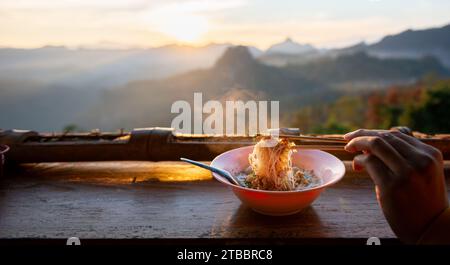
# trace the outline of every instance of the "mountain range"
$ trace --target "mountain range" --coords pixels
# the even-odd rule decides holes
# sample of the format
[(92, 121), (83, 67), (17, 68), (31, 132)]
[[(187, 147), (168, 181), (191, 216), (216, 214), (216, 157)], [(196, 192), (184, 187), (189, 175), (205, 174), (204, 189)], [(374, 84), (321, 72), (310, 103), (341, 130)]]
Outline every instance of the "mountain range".
[(170, 122), (175, 115), (170, 113), (171, 104), (178, 100), (186, 100), (192, 104), (194, 92), (203, 92), (203, 101), (215, 99), (224, 102), (228, 100), (278, 100), (282, 102), (281, 111), (286, 111), (290, 108), (295, 108), (302, 105), (332, 100), (336, 95), (335, 91), (330, 90), (326, 84), (309, 80), (292, 71), (287, 71), (277, 67), (265, 65), (254, 59), (246, 46), (229, 47), (210, 69), (195, 70), (165, 79), (133, 82), (122, 88), (108, 91), (95, 105), (81, 116), (77, 123), (85, 127), (96, 126), (109, 129), (122, 127), (129, 128), (137, 126), (148, 126), (149, 122), (162, 126), (170, 126)]
[(68, 49), (64, 47), (45, 47), (38, 49), (21, 49), (3, 48), (0, 52), (0, 128), (20, 128), (40, 130), (58, 130), (70, 123), (76, 123), (84, 128), (114, 129), (123, 127), (128, 128), (143, 126), (169, 126), (171, 102), (178, 99), (190, 99), (195, 91), (204, 92), (205, 99), (260, 99), (281, 100), (283, 111), (289, 111), (300, 106), (333, 100), (338, 95), (350, 91), (363, 91), (369, 89), (381, 89), (387, 85), (413, 82), (429, 73), (444, 77), (449, 76), (450, 48), (449, 44), (450, 25), (444, 27), (425, 30), (410, 30), (384, 38), (374, 44), (360, 43), (346, 48), (325, 50), (315, 48), (311, 45), (295, 43), (291, 38), (262, 51), (254, 47), (234, 46), (230, 44), (213, 44), (202, 47), (193, 47), (173, 45), (150, 49), (109, 50), (103, 49)]
[(386, 36), (378, 42), (369, 45), (363, 42), (348, 47), (336, 49), (317, 49), (309, 45), (301, 45), (298, 47), (307, 47), (303, 52), (292, 53), (289, 43), (291, 42), (290, 38), (283, 43), (273, 46), (280, 47), (287, 47), (284, 50), (279, 48), (276, 53), (269, 53), (268, 51), (259, 58), (263, 63), (281, 66), (289, 64), (302, 64), (321, 59), (356, 53), (361, 52), (365, 52), (372, 56), (382, 58), (406, 58), (415, 59), (427, 56), (433, 56), (440, 60), (446, 67), (450, 67), (450, 24), (442, 27), (422, 30), (407, 30), (398, 34)]
[(170, 122), (174, 116), (170, 112), (171, 104), (178, 100), (186, 100), (192, 104), (193, 94), (197, 92), (203, 92), (203, 100), (218, 100), (223, 103), (227, 100), (276, 100), (280, 102), (280, 113), (289, 113), (302, 106), (327, 103), (350, 90), (354, 92), (359, 90), (358, 83), (366, 90), (371, 89), (370, 84), (375, 83), (376, 88), (384, 87), (390, 84), (413, 82), (430, 73), (444, 77), (450, 76), (450, 71), (433, 57), (425, 57), (417, 60), (413, 59), (383, 59), (371, 57), (364, 52), (346, 55), (301, 65), (289, 65), (285, 67), (277, 67), (264, 64), (254, 58), (247, 47), (237, 46), (228, 48), (212, 67), (208, 69), (192, 71), (165, 79), (133, 82), (119, 89), (108, 91), (95, 105), (84, 114), (77, 123), (87, 127), (97, 126), (110, 129), (120, 127), (131, 128), (135, 126), (147, 126), (149, 121), (160, 126), (170, 126)]
[(380, 57), (414, 58), (417, 58), (425, 56), (433, 56), (439, 59), (442, 63), (448, 67), (450, 67), (450, 25), (442, 27), (422, 30), (408, 30), (395, 35), (386, 36), (380, 41), (367, 47), (367, 51), (371, 54)]

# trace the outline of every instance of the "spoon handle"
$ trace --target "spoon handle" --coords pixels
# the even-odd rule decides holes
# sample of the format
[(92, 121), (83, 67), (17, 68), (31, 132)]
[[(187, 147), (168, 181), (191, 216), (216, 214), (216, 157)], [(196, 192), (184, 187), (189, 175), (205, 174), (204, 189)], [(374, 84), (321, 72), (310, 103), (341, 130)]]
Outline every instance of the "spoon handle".
[(228, 171), (213, 167), (197, 161), (192, 160), (185, 158), (180, 158), (181, 161), (187, 162), (200, 167), (211, 171), (218, 174), (223, 177), (225, 178), (231, 183), (238, 186), (242, 186), (239, 182), (239, 181), (234, 178)]

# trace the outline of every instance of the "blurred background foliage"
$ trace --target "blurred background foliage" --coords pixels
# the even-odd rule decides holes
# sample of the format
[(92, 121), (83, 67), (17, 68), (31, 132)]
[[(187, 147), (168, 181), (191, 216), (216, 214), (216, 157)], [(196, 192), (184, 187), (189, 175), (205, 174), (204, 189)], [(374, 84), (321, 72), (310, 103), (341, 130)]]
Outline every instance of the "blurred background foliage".
[(411, 85), (397, 86), (392, 86), (386, 90), (376, 91), (361, 95), (345, 95), (340, 97), (332, 103), (304, 107), (295, 112), (291, 118), (291, 126), (300, 128), (303, 133), (342, 133), (359, 128), (382, 128), (387, 129), (397, 125), (407, 126), (414, 130), (426, 133), (442, 133), (450, 131), (450, 79), (439, 80), (432, 76), (428, 76)]

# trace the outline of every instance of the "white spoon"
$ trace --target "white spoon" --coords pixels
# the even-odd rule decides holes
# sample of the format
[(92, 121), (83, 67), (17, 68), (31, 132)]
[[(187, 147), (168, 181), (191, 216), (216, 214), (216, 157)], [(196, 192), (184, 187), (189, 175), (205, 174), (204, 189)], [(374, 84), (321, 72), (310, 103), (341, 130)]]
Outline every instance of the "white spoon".
[(185, 158), (180, 158), (180, 160), (181, 160), (200, 167), (211, 171), (218, 174), (223, 177), (225, 178), (231, 183), (238, 186), (241, 186), (246, 187), (240, 183), (232, 174), (225, 170), (210, 166), (206, 164), (196, 161)]

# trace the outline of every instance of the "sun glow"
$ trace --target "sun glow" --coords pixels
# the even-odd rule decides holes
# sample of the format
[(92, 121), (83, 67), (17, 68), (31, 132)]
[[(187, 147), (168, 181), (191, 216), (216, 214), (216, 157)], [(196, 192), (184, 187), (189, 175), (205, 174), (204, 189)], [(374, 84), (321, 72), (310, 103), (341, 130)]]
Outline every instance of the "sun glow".
[(208, 21), (204, 17), (187, 14), (179, 14), (168, 19), (161, 21), (157, 27), (157, 30), (169, 36), (174, 38), (179, 41), (184, 42), (189, 42), (191, 43), (199, 40), (200, 37), (208, 31)]
[(201, 1), (189, 1), (185, 3), (175, 4), (169, 4), (143, 13), (143, 18), (150, 30), (158, 32), (179, 42), (186, 42), (192, 44), (200, 41), (200, 38), (204, 36), (210, 30), (208, 16), (204, 13), (211, 8), (216, 7)]

